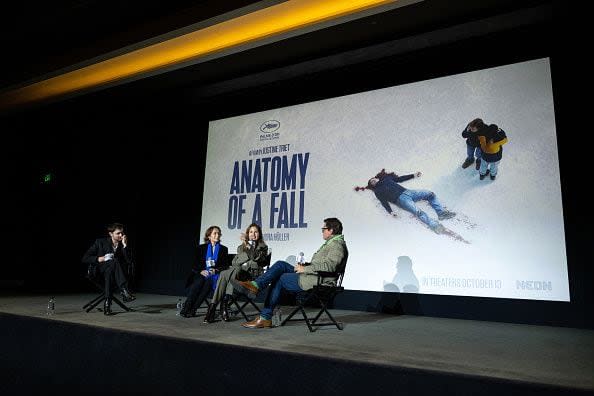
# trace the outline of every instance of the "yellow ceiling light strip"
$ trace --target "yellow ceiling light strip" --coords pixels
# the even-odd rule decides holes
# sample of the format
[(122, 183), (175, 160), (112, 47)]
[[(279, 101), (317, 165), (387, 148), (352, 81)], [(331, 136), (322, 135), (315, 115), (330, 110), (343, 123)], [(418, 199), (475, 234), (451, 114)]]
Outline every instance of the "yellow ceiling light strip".
[(104, 85), (177, 64), (197, 59), (223, 50), (288, 32), (383, 5), (396, 2), (396, 0), (290, 0), (189, 33), (62, 74), (0, 95), (0, 108), (8, 108), (26, 103), (35, 102)]

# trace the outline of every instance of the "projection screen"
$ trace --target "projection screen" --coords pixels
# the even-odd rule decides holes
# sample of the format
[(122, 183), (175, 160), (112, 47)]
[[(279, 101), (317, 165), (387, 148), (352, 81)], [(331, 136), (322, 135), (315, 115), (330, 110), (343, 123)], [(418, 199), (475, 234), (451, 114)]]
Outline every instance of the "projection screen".
[[(203, 231), (212, 224), (222, 227), (224, 244), (234, 253), (241, 233), (252, 222), (260, 223), (274, 260), (284, 260), (293, 264), (300, 251), (308, 260), (323, 242), (321, 231), (324, 217), (340, 218), (350, 253), (343, 285), (349, 290), (356, 290), (561, 301), (569, 301), (569, 293), (559, 166), (549, 59), (540, 59), (250, 114), (210, 122), (208, 140), (201, 225)], [(501, 159), (494, 170), (494, 159), (484, 160), (490, 170), (481, 181), (475, 162), (463, 169), (462, 165), (468, 155), (466, 139), (461, 136), (471, 120), (481, 118), (500, 138), (485, 135), (484, 142), (502, 141)], [(417, 207), (407, 211), (402, 201), (386, 202), (371, 189), (357, 190), (382, 170), (414, 200)], [(443, 211), (454, 212), (454, 217), (438, 219)]]

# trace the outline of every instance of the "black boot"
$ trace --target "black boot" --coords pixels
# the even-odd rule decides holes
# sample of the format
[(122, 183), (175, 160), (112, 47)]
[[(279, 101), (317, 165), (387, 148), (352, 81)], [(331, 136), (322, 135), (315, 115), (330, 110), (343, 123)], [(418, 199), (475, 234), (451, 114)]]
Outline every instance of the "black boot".
[(182, 308), (180, 312), (180, 316), (183, 317), (188, 318), (192, 316), (190, 312), (191, 306), (186, 299), (186, 302), (183, 303)]
[(104, 303), (104, 315), (109, 316), (107, 315), (112, 315), (111, 305), (111, 301), (110, 299), (106, 299)]
[(230, 295), (226, 294), (225, 294), (221, 303), (221, 314), (223, 321), (228, 322), (230, 321), (229, 307), (230, 299)]
[(216, 304), (209, 304), (207, 312), (205, 317), (203, 321), (205, 323), (211, 323), (215, 322)]
[(123, 287), (121, 289), (121, 295), (123, 299), (124, 302), (130, 302), (135, 300), (137, 298), (129, 292), (127, 288)]
[(462, 166), (463, 169), (465, 169), (467, 168), (474, 163), (474, 159), (467, 158), (463, 163)]

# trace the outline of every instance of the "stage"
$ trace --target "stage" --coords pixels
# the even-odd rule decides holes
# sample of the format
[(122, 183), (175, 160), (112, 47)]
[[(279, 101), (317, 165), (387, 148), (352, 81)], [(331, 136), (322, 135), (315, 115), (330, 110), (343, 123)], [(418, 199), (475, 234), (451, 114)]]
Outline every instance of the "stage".
[[(348, 394), (352, 391), (380, 394), (531, 394), (594, 393), (594, 330), (411, 316), (400, 316), (358, 311), (332, 310), (336, 318), (344, 323), (343, 332), (330, 325), (311, 334), (302, 322), (292, 322), (280, 328), (256, 330), (242, 328), (240, 316), (231, 322), (202, 323), (203, 316), (188, 319), (176, 316), (177, 296), (138, 294), (138, 300), (128, 304), (133, 312), (125, 312), (113, 304), (114, 315), (107, 317), (96, 309), (87, 314), (81, 308), (94, 294), (56, 295), (56, 313), (46, 317), (47, 295), (0, 296), (0, 309), (3, 377), (0, 394), (27, 393), (42, 390), (47, 383), (69, 390), (80, 389), (80, 393), (151, 393), (194, 394), (202, 390), (221, 395), (242, 392), (242, 386), (258, 387), (258, 393), (277, 392), (283, 394)], [(282, 312), (286, 315), (291, 307), (283, 307)]]

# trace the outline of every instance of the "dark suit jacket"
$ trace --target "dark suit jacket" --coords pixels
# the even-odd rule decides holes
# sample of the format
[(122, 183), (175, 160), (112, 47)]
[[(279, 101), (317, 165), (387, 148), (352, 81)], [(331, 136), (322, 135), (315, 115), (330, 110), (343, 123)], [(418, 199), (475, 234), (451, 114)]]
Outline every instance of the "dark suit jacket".
[(129, 245), (125, 248), (124, 248), (122, 243), (119, 244), (117, 250), (114, 252), (111, 237), (106, 237), (104, 238), (98, 238), (87, 251), (82, 258), (83, 263), (90, 265), (100, 265), (97, 258), (109, 253), (115, 253), (114, 256), (122, 266), (123, 271), (127, 273), (128, 266), (131, 265), (132, 261)]
[[(206, 269), (206, 255), (207, 251), (208, 243), (204, 243), (199, 245), (195, 251), (192, 266), (192, 272), (188, 276), (186, 280), (186, 287), (188, 287), (193, 281), (195, 275)], [(218, 257), (214, 267), (216, 274), (228, 268), (230, 264), (229, 260), (228, 249), (225, 245), (220, 244), (219, 248)]]

